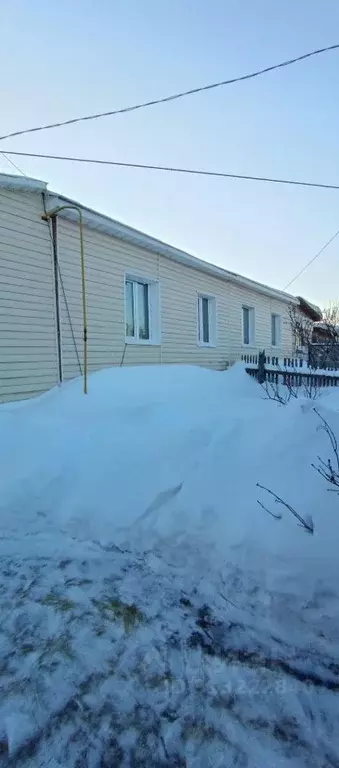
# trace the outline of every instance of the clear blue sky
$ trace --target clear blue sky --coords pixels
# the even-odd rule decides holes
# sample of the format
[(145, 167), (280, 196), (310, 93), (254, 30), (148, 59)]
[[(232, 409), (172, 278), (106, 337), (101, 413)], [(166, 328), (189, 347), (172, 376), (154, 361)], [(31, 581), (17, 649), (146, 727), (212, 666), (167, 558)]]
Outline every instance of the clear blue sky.
[[(58, 0), (57, 4), (38, 0), (12, 0), (1, 5), (0, 86), (0, 133), (93, 112), (113, 109), (237, 75), (278, 62), (316, 48), (339, 42), (339, 0)], [(253, 80), (142, 111), (4, 141), (0, 148), (82, 155), (133, 162), (189, 166), (249, 174), (287, 177), (339, 183), (339, 52), (333, 52)], [(49, 182), (49, 187), (210, 261), (281, 288), (339, 227), (339, 192), (268, 185), (238, 181), (187, 177), (143, 171), (102, 168), (23, 158), (14, 159), (26, 173)], [(323, 255), (293, 286), (293, 290), (322, 305), (339, 298), (339, 236)], [(13, 170), (0, 154), (0, 170)]]

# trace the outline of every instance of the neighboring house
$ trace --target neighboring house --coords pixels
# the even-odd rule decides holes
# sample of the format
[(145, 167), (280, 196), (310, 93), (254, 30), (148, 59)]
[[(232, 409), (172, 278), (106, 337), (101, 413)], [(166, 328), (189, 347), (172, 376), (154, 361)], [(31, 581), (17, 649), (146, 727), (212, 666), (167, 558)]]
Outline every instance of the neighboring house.
[(309, 320), (311, 324), (316, 325), (318, 321), (321, 321), (322, 317), (322, 313), (321, 309), (317, 306), (304, 299), (303, 297), (297, 296), (299, 303), (299, 310), (301, 315)]
[(321, 319), (322, 317), (322, 313), (319, 307), (309, 302), (302, 297), (298, 296), (299, 306), (297, 313), (294, 308), (291, 312), (291, 320), (294, 337), (295, 348), (297, 355), (310, 362), (310, 355), (309, 348), (312, 341), (313, 332), (314, 328)]
[[(222, 369), (240, 358), (243, 352), (254, 353), (263, 347), (269, 355), (293, 355), (294, 345), (289, 316), (289, 305), (299, 306), (299, 301), (294, 297), (201, 260), (81, 205), (84, 224), (88, 334), (88, 362), (90, 371), (107, 366), (138, 364), (185, 363)], [(33, 179), (0, 174), (0, 401), (15, 400), (39, 394), (60, 382), (79, 375), (83, 364), (83, 335), (78, 216), (76, 211), (64, 210), (52, 223), (41, 219), (43, 213), (61, 205), (74, 204), (68, 198), (49, 192), (45, 183)]]
[(309, 365), (325, 368), (334, 368), (338, 369), (339, 365), (339, 326), (331, 322), (326, 322), (326, 320), (322, 320), (314, 323), (312, 333), (312, 342), (309, 346)]
[(313, 323), (312, 338), (312, 342), (321, 344), (338, 343), (339, 339), (339, 326), (330, 324), (323, 320)]

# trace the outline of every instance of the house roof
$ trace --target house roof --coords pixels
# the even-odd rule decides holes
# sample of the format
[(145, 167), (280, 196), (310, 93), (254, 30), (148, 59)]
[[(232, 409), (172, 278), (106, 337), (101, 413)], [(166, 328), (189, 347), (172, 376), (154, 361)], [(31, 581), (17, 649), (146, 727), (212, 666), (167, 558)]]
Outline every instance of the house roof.
[[(0, 187), (25, 191), (46, 193), (48, 206), (50, 210), (56, 207), (67, 203), (80, 207), (83, 214), (84, 223), (91, 228), (104, 232), (110, 235), (166, 257), (174, 261), (185, 265), (223, 280), (237, 284), (248, 289), (287, 303), (298, 304), (300, 300), (292, 295), (218, 266), (187, 253), (153, 237), (94, 210), (72, 199), (47, 190), (47, 183), (28, 177), (17, 176), (10, 174), (0, 174)], [(59, 215), (72, 220), (77, 220), (76, 212), (71, 210), (65, 210)]]
[(300, 308), (303, 311), (308, 315), (311, 320), (316, 321), (321, 321), (322, 317), (322, 313), (321, 309), (317, 306), (311, 303), (302, 297), (298, 296), (297, 299), (299, 300)]

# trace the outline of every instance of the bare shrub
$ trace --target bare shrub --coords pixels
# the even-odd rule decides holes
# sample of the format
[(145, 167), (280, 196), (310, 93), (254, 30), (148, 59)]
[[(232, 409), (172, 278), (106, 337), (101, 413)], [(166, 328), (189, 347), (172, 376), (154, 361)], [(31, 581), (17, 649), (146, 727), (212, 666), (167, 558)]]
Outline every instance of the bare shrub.
[[(257, 482), (257, 487), (267, 492), (273, 498), (275, 503), (283, 506), (298, 520), (300, 525), (309, 533), (313, 534), (314, 530), (314, 526), (312, 518), (309, 514), (303, 518), (295, 509), (276, 494), (272, 491), (266, 487), (258, 483)], [(258, 504), (266, 511), (271, 515), (277, 519), (281, 519), (282, 515), (281, 513), (276, 514), (269, 510), (261, 501), (257, 500)]]
[(266, 399), (273, 400), (284, 406), (289, 403), (291, 399), (298, 399), (298, 397), (303, 397), (309, 399), (315, 400), (321, 395), (321, 389), (317, 384), (315, 378), (311, 376), (305, 379), (298, 385), (298, 376), (303, 377), (297, 372), (286, 372), (279, 366), (279, 370), (274, 381), (266, 381), (261, 385), (266, 395)]
[[(318, 461), (318, 465), (312, 464), (312, 467), (332, 486), (336, 486), (330, 490), (339, 489), (339, 456), (337, 439), (332, 429), (324, 417), (320, 414), (318, 410), (314, 408), (314, 411), (322, 422), (318, 428), (320, 430), (324, 430), (328, 437), (333, 453), (333, 458), (328, 458), (326, 462), (318, 455), (317, 457)], [(339, 493), (339, 490), (335, 492)]]

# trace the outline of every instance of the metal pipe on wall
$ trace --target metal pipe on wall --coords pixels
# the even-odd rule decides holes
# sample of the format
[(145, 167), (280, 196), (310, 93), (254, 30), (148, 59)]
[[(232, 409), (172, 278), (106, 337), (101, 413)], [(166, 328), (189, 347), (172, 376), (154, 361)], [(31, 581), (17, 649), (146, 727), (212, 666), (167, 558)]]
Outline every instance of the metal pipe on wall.
[(79, 227), (80, 249), (81, 282), (82, 290), (82, 309), (83, 321), (84, 367), (84, 394), (87, 394), (87, 367), (88, 354), (87, 345), (87, 317), (86, 294), (85, 271), (84, 241), (83, 234), (83, 215), (80, 207), (75, 205), (62, 205), (41, 215), (41, 218), (46, 221), (55, 219), (60, 212), (66, 209), (75, 210), (79, 216)]

